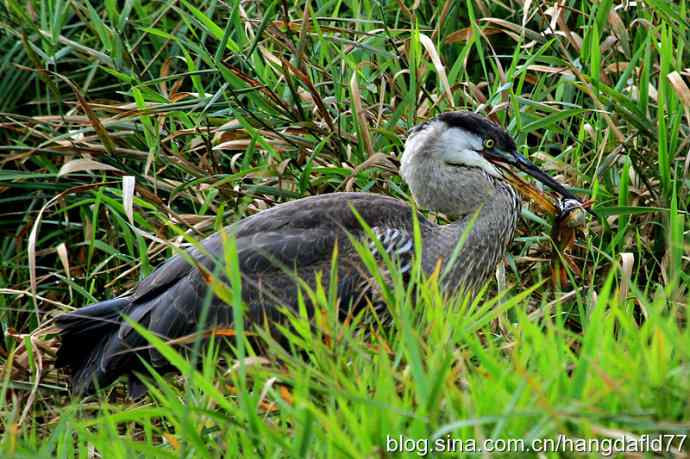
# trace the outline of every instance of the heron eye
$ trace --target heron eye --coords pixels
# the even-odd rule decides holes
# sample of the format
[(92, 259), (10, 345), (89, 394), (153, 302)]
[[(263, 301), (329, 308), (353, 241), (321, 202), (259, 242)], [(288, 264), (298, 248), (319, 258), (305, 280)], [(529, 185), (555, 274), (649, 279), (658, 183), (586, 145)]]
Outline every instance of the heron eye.
[(491, 138), (487, 138), (485, 139), (484, 140), (483, 145), (485, 149), (491, 149), (494, 147), (495, 143), (495, 141)]

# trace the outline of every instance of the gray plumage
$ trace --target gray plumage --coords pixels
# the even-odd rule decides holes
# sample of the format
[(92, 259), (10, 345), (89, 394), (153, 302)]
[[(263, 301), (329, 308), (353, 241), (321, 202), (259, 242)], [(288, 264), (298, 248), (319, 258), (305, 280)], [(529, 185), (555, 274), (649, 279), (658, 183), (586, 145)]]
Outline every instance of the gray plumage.
[[(417, 214), (423, 242), (421, 266), (428, 275), (439, 264), (448, 271), (442, 286), (449, 295), (461, 289), (474, 290), (487, 282), (512, 240), (520, 210), (520, 202), (515, 191), (503, 178), (499, 167), (513, 165), (530, 173), (567, 196), (568, 192), (528, 168), (533, 166), (517, 154), (513, 141), (504, 130), (476, 114), (454, 111), (444, 114), (411, 130), (401, 162), (401, 173), (419, 206), (451, 216), (456, 221), (447, 225), (438, 225)], [(333, 251), (337, 246), (337, 293), (343, 313), (356, 311), (369, 301), (375, 301), (376, 290), (367, 270), (351, 244), (351, 238), (364, 239), (365, 233), (352, 209), (371, 227), (384, 250), (398, 259), (403, 273), (408, 272), (414, 251), (413, 232), (413, 209), (406, 203), (393, 198), (369, 193), (335, 193), (305, 198), (271, 208), (228, 226), (226, 233), (235, 236), (247, 324), (280, 321), (279, 306), (295, 307), (298, 291), (294, 273), (312, 287), (321, 272), (322, 283), (328, 282)], [(223, 242), (219, 232), (201, 242), (209, 257), (194, 247), (188, 251), (198, 267), (179, 255), (170, 258), (139, 284), (131, 294), (99, 303), (58, 317), (56, 323), (61, 329), (62, 345), (58, 353), (57, 365), (69, 367), (72, 373), (72, 390), (77, 393), (89, 392), (96, 386), (103, 387), (125, 373), (130, 375), (130, 384), (137, 384), (132, 372), (141, 370), (140, 358), (159, 368), (166, 368), (166, 360), (154, 350), (131, 351), (147, 344), (122, 318), (124, 314), (161, 337), (176, 338), (195, 333), (207, 291), (207, 272), (218, 272), (216, 260), (223, 258)], [(232, 308), (212, 295), (206, 324), (232, 326)], [(473, 219), (473, 224), (453, 266), (446, 266), (462, 234)]]

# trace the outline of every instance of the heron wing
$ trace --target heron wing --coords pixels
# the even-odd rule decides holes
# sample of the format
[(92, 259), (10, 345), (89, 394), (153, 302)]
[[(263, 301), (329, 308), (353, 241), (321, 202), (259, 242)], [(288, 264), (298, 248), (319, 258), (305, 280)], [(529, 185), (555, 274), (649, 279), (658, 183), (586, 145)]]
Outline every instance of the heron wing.
[[(239, 266), (242, 273), (246, 275), (285, 266), (308, 266), (321, 260), (329, 258), (336, 240), (346, 238), (348, 234), (358, 235), (362, 232), (361, 224), (352, 209), (371, 227), (389, 227), (412, 228), (412, 210), (408, 205), (394, 198), (367, 193), (334, 193), (306, 198), (276, 206), (244, 219), (225, 228), (225, 234), (236, 239)], [(139, 284), (133, 295), (133, 301), (137, 302), (158, 294), (174, 283), (184, 278), (195, 268), (184, 256), (176, 255), (169, 259)], [(223, 260), (223, 238), (221, 233), (216, 233), (201, 242), (202, 251), (195, 247), (188, 250), (188, 255), (206, 267), (213, 266), (214, 260)], [(424, 218), (419, 214), (420, 223), (425, 223)]]
[[(232, 324), (232, 308), (209, 293), (208, 276), (193, 264), (201, 265), (208, 271), (223, 276), (226, 268), (223, 263), (224, 243), (230, 236), (235, 238), (239, 268), (243, 279), (243, 296), (248, 320), (273, 319), (277, 305), (295, 303), (297, 286), (289, 271), (313, 277), (317, 271), (328, 271), (335, 245), (349, 247), (349, 235), (361, 235), (362, 227), (352, 208), (371, 226), (386, 250), (393, 254), (411, 250), (412, 209), (400, 200), (364, 193), (338, 193), (299, 200), (269, 209), (225, 228), (226, 238), (219, 232), (202, 241), (200, 248), (194, 247), (187, 251), (195, 263), (180, 255), (172, 257), (141, 282), (134, 292), (124, 313), (133, 321), (143, 325), (160, 337), (175, 338), (195, 333), (206, 304), (206, 324)], [(147, 342), (124, 321), (118, 331), (107, 343), (102, 354), (101, 369), (103, 373), (115, 372), (127, 364), (132, 355), (128, 350), (145, 346)], [(341, 249), (338, 269), (339, 295), (343, 301), (356, 296), (355, 290), (363, 288), (362, 267), (355, 266), (354, 253)], [(156, 351), (150, 351), (147, 359), (157, 366), (165, 362)]]

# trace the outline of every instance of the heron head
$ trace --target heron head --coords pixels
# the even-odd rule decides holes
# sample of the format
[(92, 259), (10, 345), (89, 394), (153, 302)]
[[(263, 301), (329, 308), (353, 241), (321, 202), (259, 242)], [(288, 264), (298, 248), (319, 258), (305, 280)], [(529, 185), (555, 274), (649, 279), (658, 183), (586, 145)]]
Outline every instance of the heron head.
[[(565, 198), (579, 200), (559, 183), (519, 153), (511, 136), (501, 127), (478, 114), (470, 112), (447, 112), (412, 129), (409, 134), (401, 162), (401, 174), (408, 184), (417, 202), (424, 207), (445, 212), (443, 202), (453, 198), (458, 199), (458, 187), (466, 188), (473, 193), (464, 193), (461, 200), (470, 208), (475, 208), (492, 189), (490, 177), (503, 180), (502, 170), (514, 168), (527, 173)], [(457, 213), (464, 213), (464, 209), (458, 209)]]

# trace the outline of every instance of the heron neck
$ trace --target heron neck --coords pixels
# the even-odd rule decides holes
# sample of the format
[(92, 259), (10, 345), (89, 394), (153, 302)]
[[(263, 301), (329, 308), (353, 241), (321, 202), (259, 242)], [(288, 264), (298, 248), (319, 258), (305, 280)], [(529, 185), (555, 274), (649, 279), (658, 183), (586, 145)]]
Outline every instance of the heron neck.
[(448, 261), (454, 261), (448, 269), (443, 289), (453, 292), (463, 287), (470, 290), (475, 290), (482, 287), (484, 283), (490, 279), (498, 262), (502, 259), (512, 239), (520, 212), (520, 201), (516, 193), (510, 185), (500, 180), (494, 180), (495, 191), (474, 211), (464, 214), (453, 223), (439, 227), (436, 246), (430, 249), (426, 262), (431, 264), (432, 271), (440, 257), (443, 261), (443, 267), (445, 271)]

